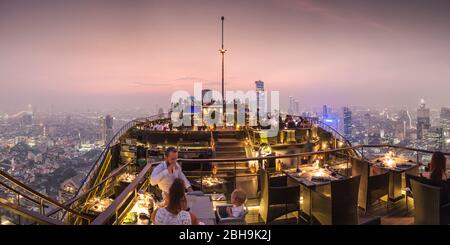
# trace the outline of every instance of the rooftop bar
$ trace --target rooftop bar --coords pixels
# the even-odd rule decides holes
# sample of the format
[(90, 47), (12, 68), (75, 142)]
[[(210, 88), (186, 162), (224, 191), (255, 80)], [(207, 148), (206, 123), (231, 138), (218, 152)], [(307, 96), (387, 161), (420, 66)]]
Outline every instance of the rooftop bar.
[[(281, 123), (277, 137), (269, 137), (261, 128), (239, 125), (229, 126), (225, 128), (171, 128), (167, 117), (160, 116), (144, 119), (137, 119), (124, 126), (107, 146), (92, 169), (75, 197), (64, 203), (46, 198), (2, 172), (2, 185), (17, 193), (18, 198), (33, 203), (42, 210), (39, 215), (69, 224), (118, 225), (151, 225), (154, 211), (168, 206), (161, 189), (149, 182), (154, 169), (164, 160), (164, 151), (171, 146), (177, 150), (179, 165), (194, 191), (186, 193), (186, 210), (196, 215), (199, 224), (210, 225), (235, 224), (295, 224), (299, 225), (312, 224), (332, 225), (339, 224), (357, 225), (370, 224), (448, 224), (446, 203), (434, 208), (427, 208), (429, 198), (443, 198), (432, 191), (435, 187), (424, 181), (420, 174), (426, 172), (433, 152), (391, 145), (364, 145), (352, 146), (344, 137), (315, 118), (289, 117), (290, 121)], [(226, 218), (226, 209), (233, 206), (232, 194), (237, 188), (246, 194), (243, 216)], [(28, 214), (17, 213), (28, 216), (19, 221), (23, 224), (38, 224), (46, 221), (42, 217), (30, 219)], [(447, 158), (450, 154), (444, 153)]]

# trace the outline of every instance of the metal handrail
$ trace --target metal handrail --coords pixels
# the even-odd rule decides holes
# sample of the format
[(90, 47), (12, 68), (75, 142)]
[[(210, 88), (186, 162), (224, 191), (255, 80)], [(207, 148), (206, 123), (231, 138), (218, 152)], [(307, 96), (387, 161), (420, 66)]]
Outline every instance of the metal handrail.
[[(343, 135), (334, 128), (324, 122), (320, 120), (316, 117), (301, 117), (312, 122), (314, 122), (320, 126), (320, 127), (328, 129), (332, 133), (333, 133), (336, 138), (336, 136), (342, 139), (347, 145), (352, 146), (351, 142)], [(300, 117), (302, 116), (298, 116), (296, 117)]]
[(104, 224), (115, 215), (118, 216), (117, 211), (125, 205), (127, 200), (131, 195), (136, 194), (136, 189), (143, 181), (147, 180), (147, 175), (152, 168), (153, 164), (147, 164), (141, 171), (138, 175), (119, 195), (107, 209), (95, 218), (91, 224), (94, 225), (102, 225)]
[(161, 119), (161, 117), (167, 117), (168, 113), (163, 114), (165, 115), (155, 115), (148, 117), (135, 119), (131, 121), (130, 121), (121, 127), (107, 144), (98, 158), (92, 166), (82, 183), (81, 187), (78, 189), (75, 196), (78, 196), (83, 191), (86, 186), (92, 179), (91, 178), (95, 175), (91, 174), (96, 171), (104, 161), (104, 157), (105, 158), (110, 147), (124, 135), (130, 128), (134, 127), (137, 123), (141, 123), (146, 121), (151, 120)]
[(84, 219), (90, 220), (91, 218), (88, 216), (82, 214), (70, 208), (66, 207), (62, 204), (57, 201), (38, 192), (34, 190), (30, 187), (14, 178), (5, 172), (1, 170), (0, 171), (0, 176), (11, 182), (20, 188), (35, 196), (41, 200), (43, 200), (47, 202), (48, 203), (63, 209), (80, 217)]
[[(131, 163), (129, 162), (125, 164), (114, 170), (113, 171), (110, 175), (98, 183), (79, 195), (74, 197), (67, 201), (62, 204), (66, 207), (70, 207), (70, 205), (71, 205), (87, 195), (98, 187), (104, 184), (104, 183), (120, 174), (122, 170), (129, 166)], [(58, 212), (62, 209), (58, 207), (47, 214), (47, 216), (50, 216)]]
[(16, 214), (20, 216), (18, 217), (24, 217), (33, 221), (40, 224), (53, 225), (64, 225), (64, 223), (63, 223), (58, 220), (53, 219), (32, 211), (30, 211), (24, 208), (10, 202), (2, 198), (0, 198), (0, 206), (11, 212), (15, 213)]
[[(203, 162), (232, 162), (247, 161), (264, 160), (277, 159), (298, 157), (315, 155), (319, 155), (349, 150), (354, 150), (362, 148), (382, 148), (386, 147), (390, 148), (394, 148), (430, 154), (435, 153), (432, 151), (419, 149), (401, 146), (385, 144), (381, 144), (379, 145), (359, 145), (340, 148), (329, 150), (310, 152), (297, 153), (291, 154), (287, 154), (275, 156), (267, 156), (257, 157), (243, 158), (245, 157), (237, 158), (221, 158), (199, 159), (178, 159), (178, 161), (189, 163), (190, 162), (194, 162), (198, 163)], [(442, 153), (446, 156), (450, 156), (450, 153)]]

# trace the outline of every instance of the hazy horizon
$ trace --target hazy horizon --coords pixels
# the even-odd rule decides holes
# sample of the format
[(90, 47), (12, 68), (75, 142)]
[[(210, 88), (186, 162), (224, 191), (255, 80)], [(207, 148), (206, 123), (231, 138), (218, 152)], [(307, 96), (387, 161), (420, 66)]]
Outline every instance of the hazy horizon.
[(220, 16), (225, 16), (226, 90), (254, 90), (254, 80), (264, 80), (267, 90), (280, 90), (281, 105), (286, 105), (290, 95), (298, 99), (302, 107), (326, 104), (341, 106), (345, 105), (384, 106), (416, 108), (421, 97), (425, 99), (430, 107), (450, 106), (450, 27), (450, 1), (440, 0), (375, 0), (315, 0), (205, 1), (114, 1), (55, 1), (0, 0), (0, 112), (12, 112), (26, 108), (27, 103), (43, 109), (77, 109), (148, 108), (155, 111), (155, 104), (165, 108), (169, 105), (170, 96), (173, 91), (179, 89), (191, 91), (195, 82), (203, 82), (205, 88), (220, 89)]

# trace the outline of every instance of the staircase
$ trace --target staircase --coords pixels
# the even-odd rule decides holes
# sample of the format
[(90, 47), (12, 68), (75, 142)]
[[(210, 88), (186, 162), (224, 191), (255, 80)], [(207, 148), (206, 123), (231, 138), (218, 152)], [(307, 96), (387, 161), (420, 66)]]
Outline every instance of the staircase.
[[(246, 154), (243, 140), (238, 139), (235, 131), (218, 131), (218, 138), (215, 145), (216, 153), (216, 158), (245, 158)], [(235, 167), (233, 162), (222, 162), (220, 163), (215, 163), (215, 165), (219, 171), (234, 171)], [(248, 167), (246, 162), (236, 162), (236, 171), (243, 172), (247, 171)]]

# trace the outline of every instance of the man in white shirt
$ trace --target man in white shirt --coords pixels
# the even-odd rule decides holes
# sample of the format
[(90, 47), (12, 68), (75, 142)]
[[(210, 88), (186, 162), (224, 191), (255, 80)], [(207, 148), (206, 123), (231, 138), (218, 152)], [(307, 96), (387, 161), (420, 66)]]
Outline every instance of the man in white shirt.
[(151, 185), (157, 185), (163, 191), (163, 196), (167, 195), (172, 184), (176, 178), (182, 179), (188, 192), (192, 192), (192, 188), (190, 183), (182, 171), (181, 168), (177, 162), (178, 154), (176, 148), (172, 147), (168, 147), (165, 152), (165, 161), (161, 162), (158, 166), (156, 166), (151, 175), (150, 181)]

